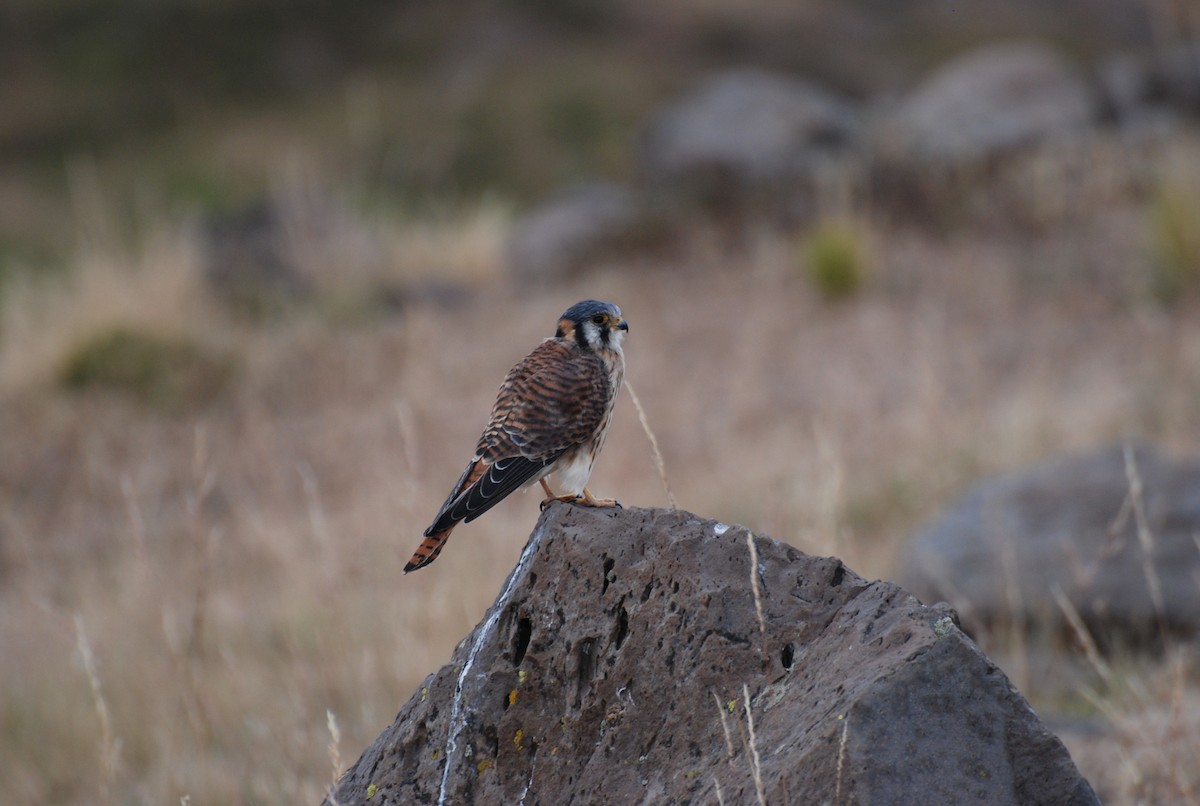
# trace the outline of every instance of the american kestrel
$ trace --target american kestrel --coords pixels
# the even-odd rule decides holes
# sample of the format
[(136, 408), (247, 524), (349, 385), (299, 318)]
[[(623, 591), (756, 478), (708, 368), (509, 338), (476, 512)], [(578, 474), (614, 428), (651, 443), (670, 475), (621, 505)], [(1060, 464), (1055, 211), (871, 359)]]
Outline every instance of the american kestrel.
[[(623, 382), (625, 366), (622, 342), (629, 328), (618, 307), (607, 302), (584, 300), (566, 310), (559, 319), (554, 337), (546, 339), (509, 371), (500, 389), (489, 420), (472, 458), (404, 569), (406, 573), (433, 563), (458, 522), (474, 520), (518, 488), (539, 482), (547, 495), (542, 508), (555, 500), (599, 507), (619, 506), (615, 500), (595, 498), (586, 486), (610, 425), (615, 400)], [(544, 478), (553, 471), (564, 494), (555, 495)]]

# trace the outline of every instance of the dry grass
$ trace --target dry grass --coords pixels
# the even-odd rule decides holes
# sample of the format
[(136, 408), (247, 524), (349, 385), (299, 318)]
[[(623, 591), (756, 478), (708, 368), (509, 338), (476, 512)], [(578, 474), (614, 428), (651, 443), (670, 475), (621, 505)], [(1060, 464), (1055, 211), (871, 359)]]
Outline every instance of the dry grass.
[(646, 417), (644, 408), (634, 389), (632, 382), (626, 381), (624, 385), (627, 395), (634, 407), (643, 430), (647, 437), (662, 484), (671, 509), (677, 509), (678, 505), (671, 488), (665, 465), (657, 439)]
[(1089, 775), (1103, 803), (1149, 803), (1200, 804), (1200, 777), (1194, 764), (1200, 741), (1200, 692), (1196, 691), (1197, 659), (1194, 647), (1176, 647), (1155, 667), (1140, 666), (1100, 690), (1087, 688), (1084, 693), (1104, 720), (1104, 732), (1066, 732), (1063, 737), (1080, 769)]
[(749, 557), (749, 570), (750, 582), (760, 633), (763, 667), (764, 671), (768, 669), (770, 661), (766, 639), (765, 625), (759, 581), (759, 567), (757, 551), (754, 540), (754, 532), (747, 532), (746, 539)]
[(62, 360), (81, 342), (118, 324), (169, 336), (213, 326), (219, 315), (209, 307), (202, 286), (195, 248), (189, 236), (178, 229), (156, 233), (137, 255), (128, 255), (115, 246), (85, 249), (76, 270), (68, 276), (40, 282), (27, 278), (12, 282), (0, 299), (0, 389), (11, 390), (46, 383), (61, 367)]
[[(564, 307), (585, 295), (617, 300), (630, 319), (629, 370), (680, 506), (785, 539), (810, 552), (839, 554), (861, 574), (886, 577), (905, 531), (982, 473), (1138, 434), (1178, 452), (1200, 453), (1200, 321), (1185, 308), (1166, 315), (1128, 295), (1145, 265), (1126, 265), (1125, 229), (1102, 224), (1061, 236), (1113, 261), (1098, 267), (1055, 240), (1015, 245), (981, 235), (933, 241), (908, 232), (880, 230), (875, 285), (850, 305), (827, 306), (795, 273), (789, 248), (764, 232), (743, 256), (720, 255), (697, 233), (695, 251), (672, 264), (627, 273), (616, 266), (570, 286), (517, 296), (495, 279), (502, 218), (485, 210), (457, 259), (477, 295), (462, 309), (410, 308), (403, 316), (337, 325), (307, 313), (262, 328), (232, 327), (197, 294), (196, 263), (185, 237), (168, 235), (126, 260), (100, 245), (82, 257), (74, 285), (43, 293), (39, 315), (6, 308), (0, 357), (0, 677), (0, 802), (93, 803), (106, 790), (113, 803), (317, 802), (328, 789), (332, 767), (350, 762), (480, 618), (513, 565), (537, 515), (535, 499), (518, 496), (456, 534), (434, 567), (404, 577), (403, 563), (474, 443), (504, 371), (543, 336)], [(1103, 689), (1105, 733), (1099, 742), (1073, 745), (1085, 772), (1112, 803), (1197, 797), (1188, 761), (1200, 754), (1195, 666), (1185, 659), (1123, 662), (1120, 675), (1149, 699)], [(166, 414), (101, 391), (68, 396), (49, 385), (50, 372), (80, 330), (124, 319), (186, 330), (236, 350), (241, 369), (235, 386), (204, 409)], [(592, 488), (634, 506), (666, 505), (668, 494), (634, 408), (622, 402)], [(453, 228), (423, 246), (431, 257), (453, 253)]]
[(766, 806), (764, 790), (761, 772), (761, 761), (754, 726), (750, 694), (747, 685), (743, 684), (744, 711), (749, 738), (748, 742), (752, 764), (752, 775), (755, 787), (758, 806)]
[(838, 754), (836, 772), (836, 785), (833, 804), (839, 804), (843, 802), (841, 796), (846, 750), (849, 732), (849, 714), (843, 714), (838, 717), (843, 721)]

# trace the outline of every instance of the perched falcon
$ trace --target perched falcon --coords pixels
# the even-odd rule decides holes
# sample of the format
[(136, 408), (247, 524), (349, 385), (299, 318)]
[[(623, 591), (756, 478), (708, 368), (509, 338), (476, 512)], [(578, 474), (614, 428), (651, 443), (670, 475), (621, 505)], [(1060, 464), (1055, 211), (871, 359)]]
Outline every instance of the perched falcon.
[[(403, 571), (407, 573), (434, 562), (456, 524), (474, 520), (518, 488), (540, 482), (547, 495), (542, 508), (556, 500), (602, 507), (620, 506), (615, 500), (594, 498), (586, 486), (610, 424), (615, 401), (623, 381), (625, 367), (622, 344), (629, 327), (617, 305), (586, 299), (569, 308), (559, 319), (554, 337), (545, 340), (510, 370), (499, 391), (491, 416), (472, 458)], [(564, 494), (555, 495), (544, 478), (553, 470)]]

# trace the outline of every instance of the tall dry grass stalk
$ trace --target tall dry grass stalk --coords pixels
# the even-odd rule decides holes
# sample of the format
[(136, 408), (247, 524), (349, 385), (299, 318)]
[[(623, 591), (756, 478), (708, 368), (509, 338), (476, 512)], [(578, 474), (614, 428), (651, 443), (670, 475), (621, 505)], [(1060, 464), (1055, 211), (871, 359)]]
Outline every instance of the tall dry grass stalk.
[(757, 739), (754, 726), (750, 697), (747, 686), (743, 683), (744, 709), (749, 737), (749, 746), (751, 754), (752, 772), (757, 799), (759, 806), (766, 806), (766, 802), (761, 767), (761, 761), (757, 745)]
[(332, 778), (326, 796), (331, 806), (339, 806), (334, 794), (339, 780), (344, 769), (342, 761), (340, 748), (341, 742), (341, 733), (335, 715), (331, 709), (326, 709), (326, 723), (330, 738), (328, 746), (328, 751), (332, 769)]
[(718, 806), (725, 806), (725, 803), (722, 790), (719, 781), (714, 776), (713, 782), (718, 803)]
[[(760, 806), (765, 806), (765, 791), (762, 776), (761, 758), (757, 744), (757, 736), (752, 713), (752, 705), (747, 684), (743, 684), (742, 712), (745, 722), (745, 731), (741, 720), (736, 721), (741, 746), (749, 758), (751, 776), (755, 786), (757, 802)], [(726, 711), (734, 712), (736, 700), (732, 699), (723, 704), (715, 692), (711, 692), (719, 716), (726, 745), (726, 759), (732, 768), (735, 756), (735, 751)], [(714, 776), (714, 783), (720, 799), (720, 783)]]
[(715, 692), (711, 692), (719, 715), (726, 745), (727, 755), (727, 760), (732, 763), (735, 753), (731, 735), (726, 716), (726, 710)]
[(626, 379), (625, 384), (632, 402), (636, 410), (639, 421), (649, 441), (655, 461), (659, 476), (663, 485), (671, 509), (678, 509), (678, 505), (667, 476), (664, 460), (656, 437), (648, 422), (644, 409), (630, 381)]
[(1100, 678), (1106, 683), (1110, 684), (1114, 681), (1111, 670), (1101, 655), (1094, 639), (1076, 608), (1057, 583), (1051, 586), (1051, 592), (1058, 606), (1076, 637), (1082, 647), (1089, 662)]
[(1134, 516), (1137, 536), (1141, 549), (1143, 574), (1153, 605), (1160, 637), (1165, 643), (1168, 639), (1165, 618), (1165, 603), (1163, 597), (1161, 581), (1154, 563), (1156, 549), (1155, 541), (1146, 516), (1142, 482), (1131, 443), (1126, 443), (1124, 447), (1125, 470), (1129, 485), (1129, 498)]
[(749, 570), (751, 587), (760, 634), (762, 659), (764, 671), (769, 667), (769, 655), (767, 646), (765, 624), (759, 580), (758, 564), (758, 556), (753, 533), (748, 530), (746, 540), (750, 559)]
[(849, 714), (839, 716), (843, 722), (838, 752), (836, 768), (836, 781), (834, 797), (834, 804), (839, 804), (843, 801), (841, 795), (845, 765), (846, 751), (848, 742), (849, 718)]
[(100, 777), (98, 784), (99, 802), (106, 804), (112, 802), (112, 790), (119, 762), (119, 743), (114, 733), (109, 709), (103, 691), (94, 655), (84, 625), (82, 616), (77, 614), (74, 620), (77, 646), (83, 667), (88, 680), (100, 728), (99, 755)]

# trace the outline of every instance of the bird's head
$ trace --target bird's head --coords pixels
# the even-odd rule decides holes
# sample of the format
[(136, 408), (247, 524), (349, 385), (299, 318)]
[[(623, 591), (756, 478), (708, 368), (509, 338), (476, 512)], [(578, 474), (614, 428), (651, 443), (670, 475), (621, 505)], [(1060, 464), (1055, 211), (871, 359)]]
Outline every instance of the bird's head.
[(573, 341), (583, 349), (592, 351), (609, 350), (621, 351), (622, 341), (628, 330), (628, 324), (623, 318), (620, 308), (611, 303), (593, 300), (584, 300), (574, 305), (562, 314), (558, 322), (556, 337)]

